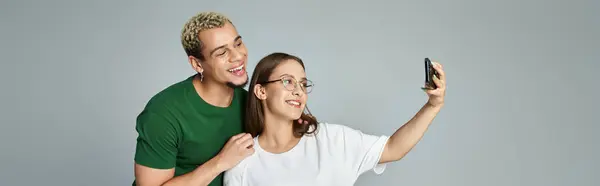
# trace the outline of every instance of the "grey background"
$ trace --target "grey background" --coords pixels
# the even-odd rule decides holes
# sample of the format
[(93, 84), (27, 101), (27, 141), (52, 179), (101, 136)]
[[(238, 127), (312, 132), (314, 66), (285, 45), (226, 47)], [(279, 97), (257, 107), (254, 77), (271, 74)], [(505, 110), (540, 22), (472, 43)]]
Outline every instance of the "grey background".
[(317, 84), (309, 99), (310, 109), (323, 121), (348, 125), (369, 133), (390, 135), (416, 112), (427, 99), (419, 88), (423, 83), (423, 57), (430, 57), (444, 63), (448, 78), (447, 104), (421, 142), (401, 161), (391, 164), (383, 175), (364, 174), (356, 185), (443, 185), (447, 186), (566, 185), (588, 186), (600, 185), (600, 152), (599, 121), (597, 72), (600, 68), (600, 3), (596, 1), (507, 1), (381, 1), (299, 1), (291, 2), (258, 0), (248, 1), (55, 1), (5, 0), (0, 3), (1, 116), (0, 121), (0, 185), (86, 185), (129, 185), (133, 178), (133, 158), (136, 134), (134, 130), (135, 118), (149, 98), (162, 89), (192, 74), (179, 40), (180, 30), (187, 19), (200, 11), (220, 11), (230, 16), (246, 41), (250, 54), (250, 68), (265, 54), (277, 51), (295, 53), (306, 61), (308, 75)]

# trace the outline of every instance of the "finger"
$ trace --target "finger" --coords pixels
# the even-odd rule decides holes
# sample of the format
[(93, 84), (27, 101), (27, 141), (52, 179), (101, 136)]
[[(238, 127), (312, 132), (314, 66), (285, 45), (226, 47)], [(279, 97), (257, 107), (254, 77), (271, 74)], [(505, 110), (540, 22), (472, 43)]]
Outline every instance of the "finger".
[(250, 148), (245, 151), (246, 152), (245, 155), (247, 156), (251, 155), (255, 152), (254, 148)]
[(248, 133), (241, 133), (236, 135), (235, 135), (230, 138), (229, 141), (234, 141), (247, 134)]
[(248, 140), (243, 141), (240, 143), (240, 147), (244, 149), (247, 149), (253, 146), (254, 142), (253, 138)]
[(304, 125), (305, 123), (307, 126), (308, 122), (309, 121), (304, 121)]
[(436, 95), (438, 90), (436, 89), (424, 89), (424, 90), (428, 96), (435, 95)]
[(303, 121), (301, 117), (299, 120), (298, 118), (298, 123), (301, 124), (303, 123)]
[(250, 134), (246, 133), (246, 134), (236, 140), (236, 144), (241, 144), (245, 142), (245, 141), (252, 140), (252, 136)]
[(445, 87), (444, 86), (444, 83), (439, 79), (437, 77), (433, 77), (433, 81), (435, 85), (436, 85), (438, 89), (441, 88)]
[(436, 62), (434, 62), (433, 68), (435, 69), (437, 73), (439, 78), (441, 81), (445, 81), (445, 73), (443, 69), (443, 67), (440, 63)]

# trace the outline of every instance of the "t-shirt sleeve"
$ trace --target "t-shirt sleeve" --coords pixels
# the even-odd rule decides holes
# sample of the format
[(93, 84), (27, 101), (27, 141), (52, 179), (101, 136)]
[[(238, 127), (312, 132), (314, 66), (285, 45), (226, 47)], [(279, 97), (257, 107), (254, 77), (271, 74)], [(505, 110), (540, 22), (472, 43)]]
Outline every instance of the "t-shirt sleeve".
[(135, 162), (138, 164), (157, 169), (167, 169), (175, 167), (177, 151), (178, 133), (174, 124), (162, 115), (145, 110), (137, 117), (136, 130), (138, 134), (135, 155)]
[(335, 133), (336, 143), (342, 143), (340, 144), (332, 144), (342, 148), (343, 148), (344, 157), (347, 162), (351, 164), (351, 166), (358, 176), (372, 169), (377, 174), (383, 173), (386, 167), (386, 164), (378, 164), (389, 137), (384, 135), (379, 136), (366, 134), (358, 130), (341, 125), (329, 124), (329, 128), (334, 130), (327, 130)]

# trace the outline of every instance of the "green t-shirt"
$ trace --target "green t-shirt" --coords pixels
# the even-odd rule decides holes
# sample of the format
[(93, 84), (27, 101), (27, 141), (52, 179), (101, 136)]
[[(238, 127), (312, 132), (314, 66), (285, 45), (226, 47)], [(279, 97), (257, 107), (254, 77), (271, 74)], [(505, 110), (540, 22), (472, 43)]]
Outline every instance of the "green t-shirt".
[[(192, 171), (218, 154), (229, 138), (243, 131), (242, 121), (247, 91), (241, 88), (235, 89), (232, 104), (228, 107), (216, 107), (205, 102), (197, 93), (192, 83), (193, 76), (168, 87), (151, 98), (144, 109), (137, 117), (136, 130), (138, 134), (135, 156), (135, 162), (152, 168), (165, 169), (175, 168), (175, 176), (183, 175)], [(221, 186), (223, 174), (219, 174), (209, 185), (214, 186)]]

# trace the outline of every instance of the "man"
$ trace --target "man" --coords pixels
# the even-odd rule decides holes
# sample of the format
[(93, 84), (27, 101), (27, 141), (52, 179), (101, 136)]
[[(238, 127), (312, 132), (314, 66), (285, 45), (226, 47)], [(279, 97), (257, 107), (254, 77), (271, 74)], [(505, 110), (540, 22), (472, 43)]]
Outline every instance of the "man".
[(247, 49), (232, 22), (224, 15), (212, 12), (203, 12), (191, 18), (185, 25), (182, 31), (181, 41), (187, 55), (189, 63), (197, 74), (170, 86), (152, 97), (138, 117), (136, 127), (138, 134), (135, 157), (135, 180), (133, 185), (149, 186), (170, 185), (222, 185), (222, 173), (236, 165), (239, 161), (253, 153), (253, 141), (251, 136), (242, 132), (243, 113), (247, 92), (243, 88), (249, 79), (246, 72), (247, 56)]

